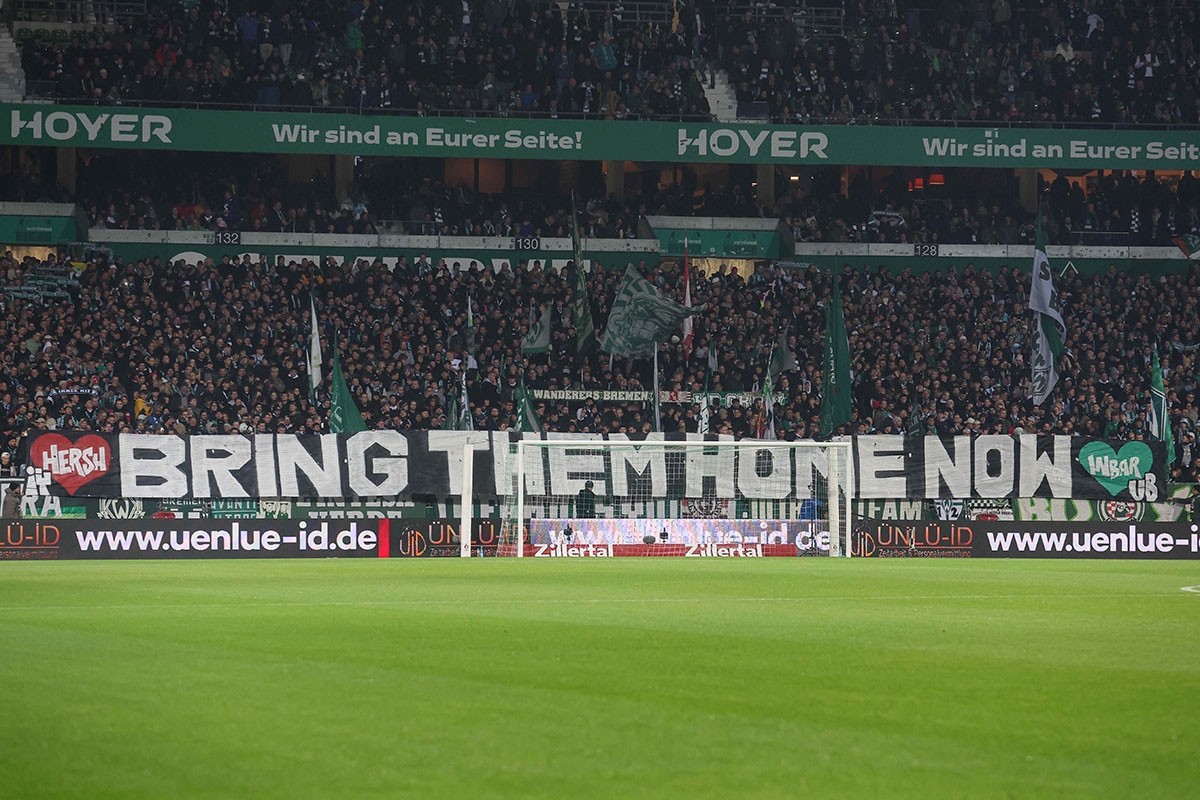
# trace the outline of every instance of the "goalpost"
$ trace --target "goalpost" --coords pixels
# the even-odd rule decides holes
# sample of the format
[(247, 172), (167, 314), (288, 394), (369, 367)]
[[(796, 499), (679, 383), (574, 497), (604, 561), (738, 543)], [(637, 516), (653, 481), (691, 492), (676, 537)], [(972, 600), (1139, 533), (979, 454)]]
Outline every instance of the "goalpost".
[(853, 473), (850, 442), (750, 440), (644, 440), (522, 437), (509, 442), (503, 517), (496, 552), (498, 556), (850, 556)]

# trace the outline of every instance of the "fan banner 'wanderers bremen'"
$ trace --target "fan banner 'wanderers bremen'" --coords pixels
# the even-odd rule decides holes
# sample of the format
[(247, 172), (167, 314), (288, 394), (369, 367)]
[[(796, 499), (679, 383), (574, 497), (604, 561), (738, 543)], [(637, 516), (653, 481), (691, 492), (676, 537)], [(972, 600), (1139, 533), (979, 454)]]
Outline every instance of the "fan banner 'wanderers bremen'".
[(851, 555), (856, 557), (1065, 558), (1153, 559), (1200, 560), (1200, 527), (1199, 523), (1107, 522), (1029, 522), (993, 520), (939, 521), (904, 521), (860, 519), (855, 524), (852, 534)]
[[(474, 492), (481, 497), (500, 497), (508, 486), (510, 442), (521, 434), (448, 431), (366, 431), (353, 434), (297, 435), (207, 435), (189, 436), (39, 431), (28, 436), (26, 495), (115, 498), (351, 498), (461, 495), (463, 445), (473, 442)], [(1045, 435), (932, 437), (926, 436), (853, 436), (855, 492), (856, 498), (1023, 498), (1038, 497), (1155, 502), (1166, 491), (1163, 443)], [(726, 448), (665, 451), (660, 445), (640, 449), (624, 436), (572, 437), (574, 447), (540, 448), (525, 460), (525, 482), (528, 492), (574, 497), (590, 479), (600, 494), (674, 497), (808, 499), (817, 480), (826, 481), (830, 467), (826, 453), (813, 448), (774, 451)], [(586, 450), (588, 438), (630, 441), (635, 447), (606, 451)], [(699, 435), (651, 435), (646, 441), (704, 440)]]

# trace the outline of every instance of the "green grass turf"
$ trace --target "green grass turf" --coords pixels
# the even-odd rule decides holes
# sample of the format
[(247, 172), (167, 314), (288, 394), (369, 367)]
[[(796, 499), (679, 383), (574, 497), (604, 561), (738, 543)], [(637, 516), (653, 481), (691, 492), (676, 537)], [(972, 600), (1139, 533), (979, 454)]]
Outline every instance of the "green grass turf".
[(1200, 565), (1175, 562), (764, 560), (555, 560), (472, 560), (0, 563), (0, 797), (106, 797), (554, 797), (1179, 798), (1200, 794), (1200, 596), (1179, 589), (1200, 582)]

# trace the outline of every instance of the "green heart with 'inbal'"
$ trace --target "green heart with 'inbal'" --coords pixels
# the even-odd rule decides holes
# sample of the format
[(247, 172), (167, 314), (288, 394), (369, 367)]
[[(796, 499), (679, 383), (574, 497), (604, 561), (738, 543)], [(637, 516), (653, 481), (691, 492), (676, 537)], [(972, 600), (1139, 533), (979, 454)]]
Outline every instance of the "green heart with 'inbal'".
[(1114, 497), (1127, 488), (1130, 480), (1140, 479), (1153, 469), (1153, 457), (1151, 449), (1145, 442), (1129, 442), (1123, 445), (1118, 454), (1108, 443), (1095, 441), (1087, 444), (1081, 448), (1078, 459), (1084, 469)]

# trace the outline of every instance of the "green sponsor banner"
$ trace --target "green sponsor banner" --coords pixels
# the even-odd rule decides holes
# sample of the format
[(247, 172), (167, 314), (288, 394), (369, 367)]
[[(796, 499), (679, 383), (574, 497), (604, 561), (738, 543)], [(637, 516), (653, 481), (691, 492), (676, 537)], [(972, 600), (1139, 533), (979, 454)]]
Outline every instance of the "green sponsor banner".
[(81, 518), (94, 517), (98, 501), (91, 499), (84, 499), (64, 498), (53, 496), (31, 496), (27, 495), (22, 498), (20, 509), (20, 517), (25, 518), (41, 519), (46, 518)]
[(141, 148), (211, 151), (527, 159), (617, 160), (688, 162), (848, 164), (862, 165), (1164, 169), (1190, 169), (1200, 160), (1200, 131), (1168, 131), (859, 126), (790, 126), (539, 119), (410, 117), (102, 107), (0, 104), (0, 144), (55, 146)]
[[(99, 231), (96, 240), (127, 261), (155, 258), (174, 261), (182, 258), (190, 264), (209, 256), (219, 263), (224, 255), (237, 256), (247, 252), (256, 260), (261, 253), (273, 265), (279, 255), (288, 260), (335, 258), (339, 261), (380, 258), (391, 268), (400, 255), (406, 256), (411, 267), (421, 253), (465, 267), (473, 260), (482, 265), (494, 266), (503, 261), (516, 266), (521, 259), (562, 268), (571, 259), (570, 251), (544, 250), (533, 253), (509, 250), (468, 249), (448, 246), (439, 248), (431, 245), (386, 247), (377, 246), (347, 247), (333, 245), (342, 238), (335, 235), (320, 235), (330, 245), (245, 244), (233, 245), (157, 242), (114, 241), (104, 237), (109, 232)], [(908, 268), (915, 274), (930, 272), (947, 273), (952, 267), (961, 271), (968, 266), (995, 273), (1003, 266), (1029, 266), (1029, 255), (1006, 256), (1004, 247), (983, 247), (969, 255), (918, 256), (851, 254), (804, 254), (801, 269), (812, 265), (819, 269), (840, 269), (846, 264), (874, 269), (880, 265), (897, 274)], [(650, 267), (660, 262), (660, 254), (656, 252), (618, 252), (586, 251), (592, 263), (602, 263), (605, 269), (623, 269), (627, 263), (645, 260)], [(1181, 258), (1136, 258), (1138, 273), (1154, 278), (1186, 271), (1189, 262)], [(1069, 261), (1070, 266), (1086, 277), (1105, 273), (1113, 263), (1124, 263), (1122, 255), (1102, 258), (1073, 257)]]
[[(480, 267), (497, 268), (501, 262), (507, 262), (516, 270), (521, 260), (545, 266), (563, 267), (570, 259), (569, 251), (541, 251), (534, 253), (506, 250), (461, 249), (456, 247), (439, 248), (432, 246), (381, 247), (375, 244), (358, 247), (318, 246), (275, 244), (241, 244), (237, 245), (119, 241), (108, 241), (101, 239), (101, 243), (127, 262), (155, 258), (173, 262), (181, 259), (190, 264), (210, 257), (218, 264), (226, 254), (241, 260), (242, 254), (249, 254), (255, 262), (261, 254), (272, 265), (280, 255), (287, 261), (299, 262), (305, 258), (318, 262), (331, 256), (341, 263), (365, 259), (369, 264), (378, 258), (389, 268), (394, 268), (399, 257), (406, 256), (411, 270), (420, 254), (427, 254), (435, 262), (444, 258), (451, 267), (456, 263), (462, 268), (468, 268), (473, 260)], [(625, 253), (596, 251), (590, 254), (592, 263), (611, 269), (623, 268), (630, 262), (643, 260), (652, 266), (660, 260), (657, 252), (637, 252)], [(326, 235), (332, 240), (339, 238), (335, 235)]]
[(692, 230), (655, 228), (654, 232), (659, 241), (662, 255), (683, 256), (685, 243), (689, 254), (693, 258), (715, 257), (778, 258), (781, 254), (779, 234), (776, 230)]
[(74, 217), (42, 216), (0, 216), (0, 240), (12, 244), (53, 245), (71, 242), (76, 239), (76, 222)]

